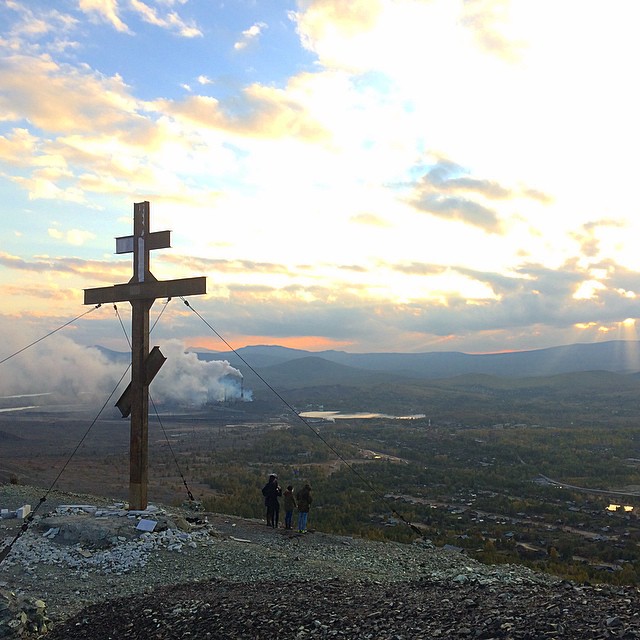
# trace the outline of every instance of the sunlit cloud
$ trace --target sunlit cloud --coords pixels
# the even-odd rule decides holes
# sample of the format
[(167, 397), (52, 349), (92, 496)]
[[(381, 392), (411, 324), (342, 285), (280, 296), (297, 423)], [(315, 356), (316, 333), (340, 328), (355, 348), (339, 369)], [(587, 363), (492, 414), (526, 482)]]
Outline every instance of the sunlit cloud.
[(194, 22), (186, 23), (174, 10), (161, 16), (158, 10), (140, 0), (129, 0), (133, 10), (138, 13), (144, 21), (157, 27), (169, 29), (186, 38), (190, 38), (202, 36), (200, 28)]
[(109, 24), (118, 31), (128, 33), (130, 32), (129, 28), (122, 20), (119, 15), (120, 9), (118, 0), (79, 0), (79, 8), (86, 13), (103, 21)]
[(292, 19), (296, 21), (301, 38), (302, 45), (318, 54), (323, 64), (328, 67), (345, 65), (369, 68), (365, 60), (370, 53), (368, 35), (381, 22), (386, 4), (385, 0), (357, 0), (347, 3), (336, 0), (315, 0), (308, 5), (304, 11), (290, 14)]
[(36, 42), (41, 42), (45, 36), (51, 36), (54, 40), (46, 45), (54, 51), (63, 51), (69, 48), (75, 48), (78, 44), (64, 39), (78, 26), (79, 22), (77, 18), (67, 13), (47, 7), (35, 12), (24, 3), (17, 2), (13, 0), (7, 0), (5, 4), (7, 8), (14, 12), (18, 17), (11, 30), (6, 44), (12, 49), (17, 50), (19, 45), (23, 52), (27, 48)]
[(94, 239), (96, 235), (90, 232), (78, 229), (71, 229), (63, 232), (55, 228), (49, 228), (48, 231), (49, 236), (58, 240), (63, 240), (67, 243), (73, 246), (80, 246), (89, 240)]
[(238, 51), (244, 49), (259, 38), (261, 34), (267, 26), (265, 23), (257, 23), (242, 32), (242, 39), (238, 40), (234, 45), (234, 49)]
[(17, 128), (12, 130), (8, 136), (0, 136), (0, 156), (3, 162), (9, 162), (15, 166), (16, 164), (25, 166), (31, 163), (31, 158), (36, 152), (37, 138), (30, 133), (27, 129), (21, 128)]
[(138, 0), (129, 0), (125, 2), (118, 0), (79, 0), (79, 8), (86, 14), (110, 25), (117, 31), (129, 34), (134, 34), (121, 16), (125, 13), (132, 13), (143, 21), (156, 27), (169, 30), (185, 38), (190, 38), (202, 36), (202, 30), (193, 22), (189, 22), (180, 17), (176, 11), (162, 12), (151, 4)]
[(511, 33), (509, 28), (512, 23), (511, 7), (512, 3), (508, 0), (468, 0), (462, 4), (462, 11), (461, 24), (469, 28), (480, 47), (490, 53), (511, 61), (518, 60), (525, 45), (519, 38), (518, 34)]
[(601, 282), (592, 280), (582, 282), (573, 295), (576, 300), (591, 299), (595, 297), (598, 291), (601, 291), (605, 289), (605, 287)]
[(233, 105), (220, 103), (217, 99), (206, 96), (191, 96), (182, 101), (170, 103), (165, 101), (158, 104), (158, 108), (178, 119), (189, 122), (194, 126), (211, 129), (218, 129), (243, 136), (274, 137), (295, 136), (301, 139), (317, 140), (327, 136), (326, 130), (305, 111), (304, 105), (298, 102), (294, 95), (272, 88), (254, 85), (245, 90), (242, 102), (235, 101)]
[(36, 58), (17, 55), (2, 58), (0, 65), (0, 77), (4, 90), (0, 100), (4, 120), (20, 121), (26, 119), (38, 128), (54, 132), (91, 132), (97, 128), (114, 133), (130, 120), (129, 113), (134, 110), (135, 104), (121, 78), (117, 76), (109, 78), (57, 64), (45, 56)]
[(351, 221), (358, 224), (375, 226), (382, 227), (387, 227), (391, 224), (386, 220), (374, 214), (368, 213), (361, 213), (355, 215), (351, 217)]
[(36, 257), (31, 260), (26, 260), (20, 257), (0, 252), (0, 266), (13, 270), (28, 271), (39, 273), (45, 272), (52, 276), (59, 274), (74, 274), (89, 279), (110, 280), (114, 278), (122, 279), (127, 276), (129, 265), (122, 262), (89, 261), (76, 258), (64, 258)]

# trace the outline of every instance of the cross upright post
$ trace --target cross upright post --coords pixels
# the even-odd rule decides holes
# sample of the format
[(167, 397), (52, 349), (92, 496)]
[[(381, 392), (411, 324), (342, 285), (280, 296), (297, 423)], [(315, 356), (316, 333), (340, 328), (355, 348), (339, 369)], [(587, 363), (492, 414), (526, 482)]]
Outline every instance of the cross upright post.
[[(145, 509), (147, 505), (148, 469), (148, 385), (144, 376), (145, 363), (149, 355), (149, 312), (154, 300), (150, 299), (131, 300), (132, 312), (132, 361), (132, 393), (130, 443), (130, 509)], [(147, 245), (147, 235), (150, 209), (148, 201), (134, 204), (134, 245), (133, 276), (130, 283), (144, 283), (151, 274), (149, 268), (149, 249)]]
[(149, 266), (149, 251), (155, 249), (170, 247), (170, 231), (150, 233), (149, 228), (150, 204), (146, 201), (134, 204), (134, 235), (116, 238), (116, 253), (133, 253), (133, 275), (129, 283), (85, 290), (84, 304), (129, 301), (132, 307), (131, 383), (117, 404), (124, 417), (131, 416), (129, 506), (133, 510), (145, 510), (148, 503), (148, 426), (149, 385), (165, 359), (156, 347), (150, 354), (149, 345), (149, 311), (157, 297), (170, 297), (182, 295), (194, 295), (206, 293), (206, 277), (200, 277), (166, 281), (158, 281), (151, 272)]

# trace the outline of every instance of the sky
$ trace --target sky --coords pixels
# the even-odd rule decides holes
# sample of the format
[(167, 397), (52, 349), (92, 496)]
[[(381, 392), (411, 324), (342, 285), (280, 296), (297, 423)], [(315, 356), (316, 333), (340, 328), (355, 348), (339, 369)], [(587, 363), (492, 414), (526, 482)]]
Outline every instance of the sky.
[(171, 247), (151, 252), (151, 272), (159, 280), (207, 276), (207, 293), (188, 299), (157, 300), (151, 310), (154, 340), (216, 350), (268, 343), (314, 351), (336, 349), (351, 352), (502, 352), (608, 340), (636, 340), (640, 281), (640, 214), (637, 193), (640, 101), (637, 82), (639, 4), (634, 0), (295, 0), (0, 0), (0, 329), (4, 338), (0, 359), (84, 313), (88, 314), (63, 329), (65, 347), (99, 345), (126, 352), (130, 318), (129, 302), (93, 308), (83, 305), (83, 290), (128, 282), (132, 275), (132, 255), (115, 253), (115, 238), (132, 234), (134, 202), (150, 201), (150, 231), (171, 230)]

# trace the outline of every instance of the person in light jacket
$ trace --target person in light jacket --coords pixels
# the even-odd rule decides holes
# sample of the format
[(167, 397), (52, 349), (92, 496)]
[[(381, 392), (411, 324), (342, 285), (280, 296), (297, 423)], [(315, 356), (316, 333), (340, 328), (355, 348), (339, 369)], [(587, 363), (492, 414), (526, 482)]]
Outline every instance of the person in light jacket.
[(297, 494), (298, 520), (298, 533), (306, 533), (307, 529), (307, 523), (310, 506), (312, 502), (311, 487), (307, 482), (302, 489)]
[(292, 485), (288, 485), (286, 489), (283, 494), (283, 503), (285, 514), (285, 529), (292, 529), (293, 510), (297, 507), (296, 499), (295, 499)]

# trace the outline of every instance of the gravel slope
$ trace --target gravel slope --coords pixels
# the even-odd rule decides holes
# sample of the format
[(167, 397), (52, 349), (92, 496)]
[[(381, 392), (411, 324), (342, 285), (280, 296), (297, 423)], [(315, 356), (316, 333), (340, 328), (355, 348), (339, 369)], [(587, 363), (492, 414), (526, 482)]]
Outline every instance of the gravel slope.
[[(487, 567), (456, 552), (437, 549), (424, 540), (408, 545), (375, 542), (314, 532), (304, 535), (267, 528), (262, 522), (215, 514), (196, 514), (176, 509), (161, 509), (143, 516), (158, 523), (154, 533), (144, 533), (135, 528), (141, 520), (117, 509), (108, 501), (90, 496), (52, 494), (0, 568), (0, 586), (26, 598), (44, 600), (49, 621), (47, 637), (51, 640), (142, 638), (157, 639), (190, 638), (390, 638), (640, 638), (640, 592), (636, 589), (573, 585), (517, 566)], [(1, 485), (0, 505), (37, 504), (40, 494), (36, 489)], [(20, 522), (14, 520), (1, 520), (0, 541), (12, 538)], [(96, 513), (56, 506), (86, 504), (99, 507)]]
[(568, 585), (558, 588), (535, 584), (504, 589), (498, 585), (488, 586), (435, 582), (426, 578), (411, 582), (383, 583), (357, 580), (269, 581), (245, 585), (223, 581), (159, 589), (150, 596), (119, 600), (91, 607), (53, 631), (49, 639), (70, 640), (123, 638), (253, 638), (257, 639), (332, 638), (419, 639), (442, 638), (638, 638), (638, 631), (637, 600), (627, 598), (627, 594), (578, 589)]

